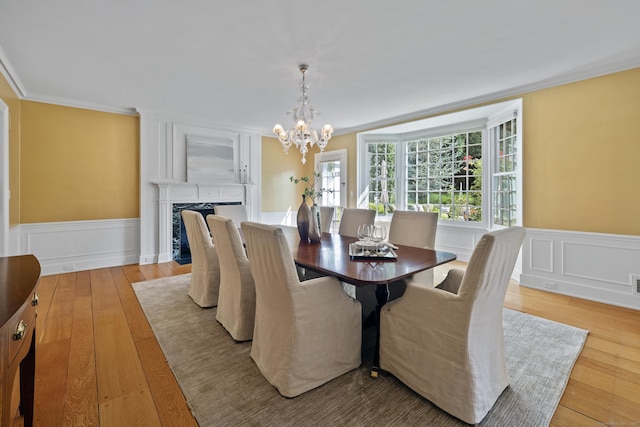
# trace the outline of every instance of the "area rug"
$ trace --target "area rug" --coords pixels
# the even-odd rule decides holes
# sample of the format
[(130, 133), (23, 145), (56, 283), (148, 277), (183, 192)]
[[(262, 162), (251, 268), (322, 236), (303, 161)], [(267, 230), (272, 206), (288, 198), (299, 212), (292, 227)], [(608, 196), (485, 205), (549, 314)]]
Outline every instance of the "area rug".
[[(283, 397), (264, 378), (250, 357), (251, 342), (237, 343), (215, 319), (216, 309), (202, 309), (194, 303), (187, 294), (190, 278), (190, 274), (132, 284), (133, 288), (166, 357), (200, 426), (369, 426), (467, 426), (412, 391), (389, 373), (373, 380), (369, 375), (370, 362), (365, 361), (360, 368), (293, 399)], [(564, 391), (570, 372), (585, 342), (587, 331), (504, 308), (504, 324), (506, 361), (511, 383), (479, 426), (548, 426)]]

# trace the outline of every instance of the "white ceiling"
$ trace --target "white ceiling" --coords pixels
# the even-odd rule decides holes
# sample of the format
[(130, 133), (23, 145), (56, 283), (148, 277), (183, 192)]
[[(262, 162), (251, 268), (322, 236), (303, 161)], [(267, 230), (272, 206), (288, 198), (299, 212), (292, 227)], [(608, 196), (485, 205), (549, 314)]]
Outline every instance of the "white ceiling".
[(269, 134), (275, 122), (290, 125), (287, 113), (298, 100), (299, 63), (309, 63), (307, 78), (312, 105), (321, 112), (315, 126), (330, 122), (338, 133), (359, 130), (432, 111), (550, 85), (640, 66), (640, 0), (543, 0), (531, 1), (507, 0), (321, 0), (183, 0), (94, 1), (78, 0), (0, 0), (0, 64), (24, 99), (122, 112), (137, 110), (160, 113)]

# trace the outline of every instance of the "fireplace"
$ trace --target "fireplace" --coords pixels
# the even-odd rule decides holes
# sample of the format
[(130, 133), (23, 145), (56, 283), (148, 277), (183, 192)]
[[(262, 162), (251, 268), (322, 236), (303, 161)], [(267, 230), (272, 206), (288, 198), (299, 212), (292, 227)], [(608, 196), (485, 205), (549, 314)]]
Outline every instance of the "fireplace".
[(219, 205), (237, 205), (242, 204), (239, 202), (200, 202), (196, 203), (172, 203), (172, 228), (173, 232), (172, 243), (172, 249), (173, 259), (180, 264), (187, 264), (191, 263), (191, 255), (184, 223), (181, 214), (181, 210), (190, 210), (199, 212), (205, 219), (207, 215), (214, 213), (214, 206)]
[(186, 240), (186, 234), (180, 225), (181, 219), (180, 211), (185, 209), (196, 210), (204, 210), (203, 215), (211, 214), (214, 206), (223, 204), (232, 205), (245, 205), (249, 214), (249, 219), (255, 218), (255, 207), (251, 194), (255, 194), (255, 186), (247, 184), (198, 184), (175, 182), (156, 182), (158, 190), (158, 207), (157, 214), (158, 232), (157, 236), (158, 252), (157, 262), (162, 263), (189, 256), (185, 254), (180, 254), (180, 241), (181, 235)]

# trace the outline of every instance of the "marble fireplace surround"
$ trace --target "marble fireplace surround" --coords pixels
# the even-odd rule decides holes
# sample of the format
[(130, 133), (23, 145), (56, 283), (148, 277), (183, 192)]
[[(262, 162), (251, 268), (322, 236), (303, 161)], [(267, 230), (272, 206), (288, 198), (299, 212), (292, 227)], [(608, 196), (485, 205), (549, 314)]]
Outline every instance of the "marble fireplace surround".
[(251, 203), (246, 196), (252, 189), (250, 184), (221, 184), (217, 185), (168, 182), (155, 182), (159, 191), (158, 205), (159, 221), (159, 257), (158, 262), (164, 262), (171, 261), (174, 257), (174, 204), (186, 205), (213, 204), (244, 204)]

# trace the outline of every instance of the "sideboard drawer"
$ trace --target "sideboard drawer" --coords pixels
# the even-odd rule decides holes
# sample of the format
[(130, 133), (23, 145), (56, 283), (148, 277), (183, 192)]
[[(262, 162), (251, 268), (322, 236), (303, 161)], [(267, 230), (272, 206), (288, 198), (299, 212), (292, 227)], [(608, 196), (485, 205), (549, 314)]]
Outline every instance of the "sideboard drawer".
[(34, 330), (36, 319), (36, 308), (33, 302), (35, 293), (25, 302), (7, 324), (9, 329), (9, 364), (20, 352), (23, 357), (29, 349), (32, 335)]

